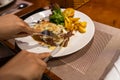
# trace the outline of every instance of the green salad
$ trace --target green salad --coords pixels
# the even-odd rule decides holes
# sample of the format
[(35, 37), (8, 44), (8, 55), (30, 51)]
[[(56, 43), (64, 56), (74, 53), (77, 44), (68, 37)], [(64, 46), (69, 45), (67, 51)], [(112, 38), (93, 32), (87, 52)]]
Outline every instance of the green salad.
[(53, 4), (51, 8), (51, 11), (52, 13), (49, 18), (50, 20), (50, 22), (57, 24), (64, 25), (64, 17), (60, 8), (58, 4)]

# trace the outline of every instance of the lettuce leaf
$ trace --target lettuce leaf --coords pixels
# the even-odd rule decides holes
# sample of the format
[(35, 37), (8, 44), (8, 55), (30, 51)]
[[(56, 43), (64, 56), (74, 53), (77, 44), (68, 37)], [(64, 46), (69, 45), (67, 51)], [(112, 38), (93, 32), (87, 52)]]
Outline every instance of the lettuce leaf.
[(49, 18), (50, 18), (50, 22), (52, 22), (56, 24), (64, 25), (64, 17), (60, 8), (58, 4), (57, 5), (56, 3), (52, 5), (51, 10), (52, 13)]

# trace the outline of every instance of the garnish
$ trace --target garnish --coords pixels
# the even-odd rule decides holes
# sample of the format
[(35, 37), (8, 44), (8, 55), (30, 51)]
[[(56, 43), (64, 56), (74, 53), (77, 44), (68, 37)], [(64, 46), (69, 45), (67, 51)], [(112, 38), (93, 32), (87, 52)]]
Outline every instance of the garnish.
[(57, 24), (64, 25), (64, 17), (60, 8), (58, 4), (54, 3), (56, 4), (52, 4), (51, 9), (52, 14), (51, 14), (49, 18), (50, 18), (50, 22)]

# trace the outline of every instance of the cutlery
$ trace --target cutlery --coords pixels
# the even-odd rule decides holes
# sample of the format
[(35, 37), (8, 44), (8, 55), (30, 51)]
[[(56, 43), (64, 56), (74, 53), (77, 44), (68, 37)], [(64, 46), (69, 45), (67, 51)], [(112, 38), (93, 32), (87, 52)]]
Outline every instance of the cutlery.
[(12, 12), (13, 12), (18, 9), (22, 9), (28, 6), (29, 5), (25, 3), (21, 3), (19, 4), (13, 9), (7, 11), (1, 14), (2, 15), (8, 14)]
[[(45, 34), (43, 34), (40, 32), (36, 33), (33, 33), (31, 36), (37, 35), (42, 36)], [(45, 35), (45, 36), (46, 36), (47, 35)]]
[(34, 33), (30, 36), (35, 36), (44, 37), (42, 40), (45, 42), (49, 42), (47, 41), (45, 40), (49, 38), (52, 39), (50, 38), (55, 39), (59, 39), (59, 37), (55, 34), (50, 31), (46, 30), (44, 30), (44, 31), (36, 33)]
[(38, 35), (41, 36), (45, 36), (50, 38), (54, 38), (58, 39), (59, 37), (51, 31), (47, 30), (44, 30), (44, 31), (36, 33), (34, 33), (30, 36)]
[(49, 60), (53, 58), (54, 55), (58, 53), (61, 49), (62, 47), (58, 45), (53, 51), (52, 51), (50, 56), (44, 59), (44, 62), (48, 62)]
[(17, 5), (17, 9), (22, 9), (28, 6), (29, 5), (25, 3), (21, 3)]
[(68, 39), (67, 37), (66, 39), (64, 39), (62, 43), (60, 44), (62, 45), (57, 45), (57, 47), (52, 51), (50, 56), (44, 59), (44, 62), (47, 62), (55, 56), (53, 55), (56, 55), (62, 48), (65, 43)]

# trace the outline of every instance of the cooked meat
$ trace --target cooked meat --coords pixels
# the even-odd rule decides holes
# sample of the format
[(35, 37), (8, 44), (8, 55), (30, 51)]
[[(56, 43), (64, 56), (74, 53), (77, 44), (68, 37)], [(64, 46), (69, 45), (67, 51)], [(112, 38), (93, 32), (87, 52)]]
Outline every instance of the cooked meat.
[(69, 36), (70, 37), (73, 35), (72, 32), (67, 32), (62, 25), (56, 25), (56, 24), (45, 21), (43, 21), (40, 23), (35, 25), (34, 28), (40, 30), (43, 35), (42, 36), (34, 35), (33, 38), (38, 41), (43, 42), (46, 44), (44, 45), (48, 44), (46, 45), (54, 46), (62, 44), (62, 43), (66, 37), (67, 38), (68, 38), (64, 43), (65, 44), (61, 46), (67, 46), (67, 42), (69, 41)]

